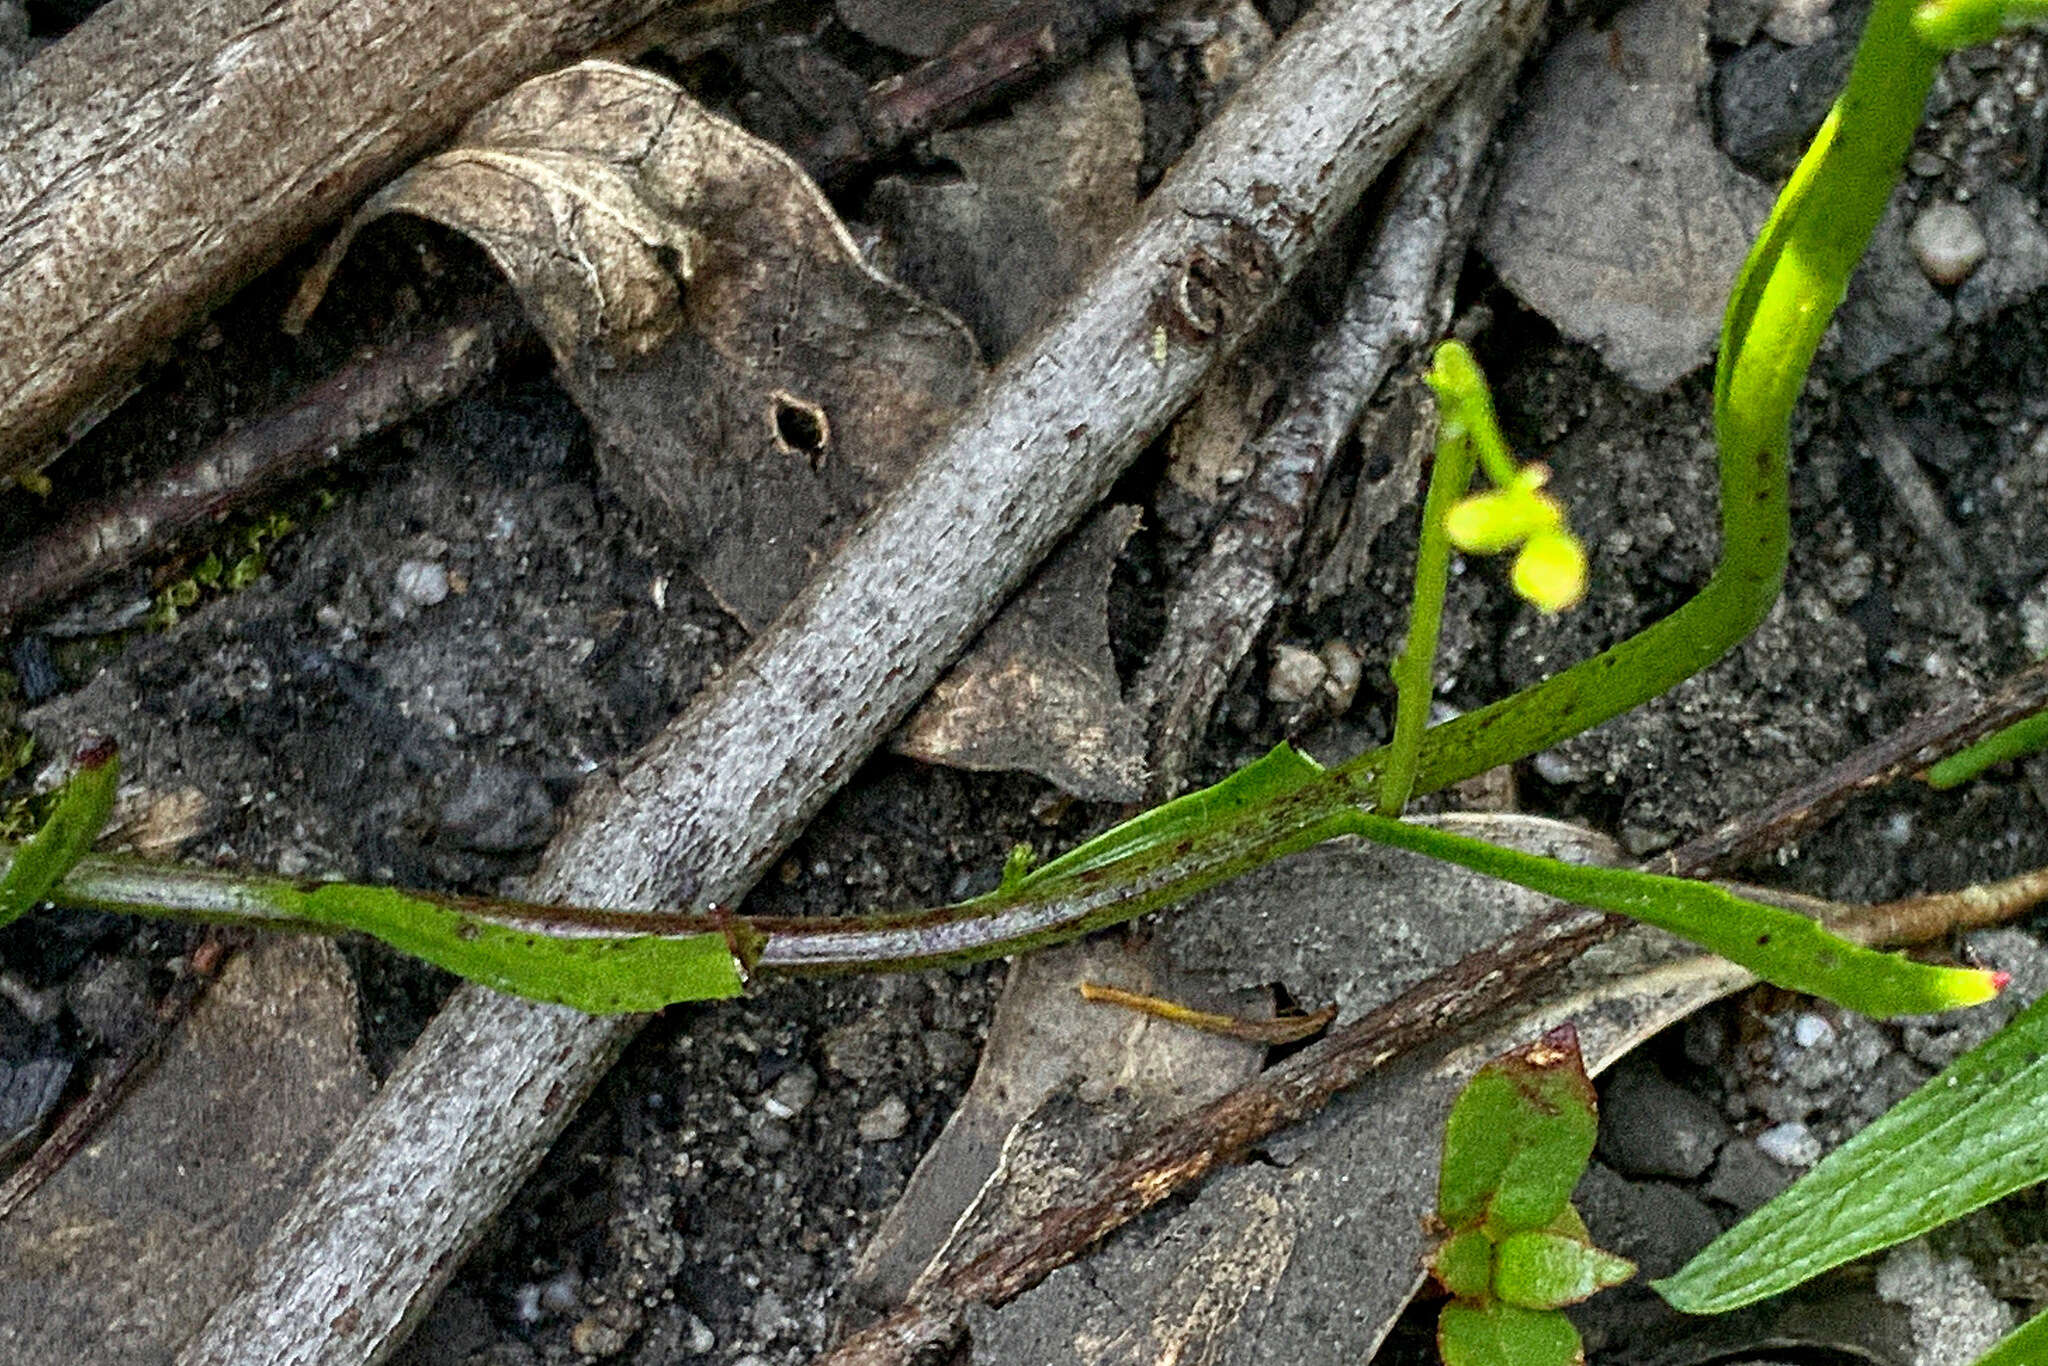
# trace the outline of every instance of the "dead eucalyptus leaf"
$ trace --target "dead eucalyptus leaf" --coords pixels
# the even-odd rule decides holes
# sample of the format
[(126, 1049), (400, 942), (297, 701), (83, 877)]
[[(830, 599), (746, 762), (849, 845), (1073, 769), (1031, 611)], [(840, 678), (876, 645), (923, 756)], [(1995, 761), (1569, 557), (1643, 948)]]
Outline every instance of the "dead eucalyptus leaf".
[(465, 232), (509, 275), (598, 439), (601, 466), (619, 493), (682, 550), (716, 597), (752, 630), (768, 622), (875, 500), (904, 477), (924, 443), (970, 396), (982, 376), (972, 339), (958, 321), (869, 267), (823, 195), (784, 152), (706, 111), (666, 78), (622, 65), (588, 61), (522, 85), (475, 116), (450, 149), (422, 163), (368, 201), (309, 279), (294, 314), (303, 319), (356, 231), (387, 213), (416, 214)]
[(1025, 771), (1044, 777), (1074, 795), (1093, 800), (1136, 800), (1143, 787), (1145, 742), (1142, 719), (1124, 701), (1108, 638), (1107, 595), (1115, 560), (1139, 521), (1139, 509), (1122, 505), (1101, 511), (1068, 541), (991, 624), (890, 743), (897, 752), (922, 760), (977, 771)]

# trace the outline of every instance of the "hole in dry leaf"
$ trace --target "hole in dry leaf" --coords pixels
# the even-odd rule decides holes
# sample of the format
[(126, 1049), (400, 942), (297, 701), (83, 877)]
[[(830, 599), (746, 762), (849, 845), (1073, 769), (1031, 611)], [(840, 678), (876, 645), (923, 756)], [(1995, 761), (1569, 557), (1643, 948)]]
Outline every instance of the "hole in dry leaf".
[(821, 468), (830, 442), (830, 424), (822, 408), (779, 391), (773, 396), (772, 421), (777, 442), (788, 452), (805, 456), (814, 470)]

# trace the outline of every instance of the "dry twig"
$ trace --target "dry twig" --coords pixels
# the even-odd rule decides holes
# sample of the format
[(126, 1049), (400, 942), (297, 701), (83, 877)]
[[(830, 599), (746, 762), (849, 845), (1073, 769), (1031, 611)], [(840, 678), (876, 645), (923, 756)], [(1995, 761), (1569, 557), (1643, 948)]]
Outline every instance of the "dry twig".
[(1481, 79), (1463, 93), (1425, 142), (1407, 154), (1366, 252), (1345, 292), (1338, 320), (1318, 337), (1287, 393), (1286, 406), (1254, 441), (1247, 457), (1253, 469), (1207, 551), (1172, 596), (1164, 639), (1134, 686), (1134, 706), (1153, 721), (1151, 791), (1163, 797), (1181, 789), (1192, 749), (1207, 728), (1213, 709), (1278, 606), (1310, 514), (1333, 464), (1363, 410), (1393, 369), (1444, 329), (1485, 184), (1479, 170), (1528, 35), (1519, 33)]

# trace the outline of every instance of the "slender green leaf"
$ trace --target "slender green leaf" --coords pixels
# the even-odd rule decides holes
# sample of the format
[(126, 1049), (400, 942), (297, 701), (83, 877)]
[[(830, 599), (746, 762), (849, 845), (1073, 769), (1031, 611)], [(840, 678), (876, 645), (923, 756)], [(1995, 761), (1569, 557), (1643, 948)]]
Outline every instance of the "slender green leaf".
[(105, 741), (90, 741), (77, 752), (74, 769), (45, 822), (30, 839), (18, 846), (0, 879), (0, 925), (6, 925), (38, 904), (87, 852), (108, 821), (118, 781), (118, 758), (114, 745)]
[(1446, 1304), (1439, 1319), (1438, 1348), (1445, 1366), (1584, 1366), (1582, 1343), (1573, 1325), (1560, 1312), (1531, 1310), (1495, 1302), (1481, 1306), (1458, 1300)]
[(1547, 1226), (1563, 1212), (1592, 1152), (1597, 1132), (1596, 1096), (1581, 1063), (1575, 1032), (1568, 1025), (1480, 1067), (1454, 1103), (1447, 1125), (1439, 1188), (1439, 1217), (1448, 1228), (1460, 1229), (1482, 1222), (1491, 1236)]
[(366, 932), (398, 949), (496, 989), (597, 1014), (648, 1012), (677, 1002), (731, 998), (744, 991), (744, 979), (733, 940), (720, 931), (686, 936), (557, 937), (515, 930), (392, 889), (337, 883), (277, 895), (292, 903), (281, 908), (293, 915), (333, 929)]
[(2039, 1366), (2048, 1360), (2048, 1311), (2037, 1315), (2007, 1336), (1976, 1361), (1975, 1366)]
[(1635, 1274), (1636, 1264), (1590, 1245), (1588, 1241), (1545, 1230), (1526, 1230), (1503, 1238), (1495, 1252), (1493, 1291), (1504, 1302), (1530, 1309), (1553, 1309), (1583, 1301), (1599, 1291), (1623, 1283)]
[(1949, 789), (1968, 781), (1994, 765), (2023, 757), (2048, 747), (2048, 709), (2044, 709), (1988, 736), (1930, 767), (1926, 774), (1928, 785), (1938, 790)]
[(1804, 1178), (1708, 1246), (1679, 1272), (1653, 1285), (1675, 1307), (1687, 1313), (1719, 1313), (1779, 1293), (1844, 1262), (1914, 1237), (2048, 1176), (2048, 998), (2044, 998), (1828, 1156)]
[(1116, 826), (1054, 860), (1024, 874), (1015, 885), (1019, 888), (1036, 886), (1054, 878), (1068, 877), (1096, 869), (1134, 852), (1201, 835), (1235, 815), (1266, 808), (1324, 774), (1323, 767), (1284, 743), (1217, 783), (1151, 809)]
[(2000, 978), (1990, 972), (1923, 965), (1899, 955), (1862, 948), (1830, 933), (1805, 916), (1743, 898), (1713, 884), (1634, 871), (1572, 865), (1424, 826), (1385, 819), (1360, 811), (1355, 829), (1366, 838), (1464, 866), (1566, 900), (1623, 914), (1684, 937), (1782, 987), (1821, 996), (1871, 1016), (1928, 1013), (1981, 1003), (1996, 996)]

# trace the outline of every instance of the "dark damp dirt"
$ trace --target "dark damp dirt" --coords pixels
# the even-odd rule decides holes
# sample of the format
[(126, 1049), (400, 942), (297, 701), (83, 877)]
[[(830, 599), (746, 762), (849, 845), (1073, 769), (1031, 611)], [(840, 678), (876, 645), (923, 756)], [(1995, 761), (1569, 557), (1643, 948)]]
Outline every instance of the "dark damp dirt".
[[(167, 630), (137, 624), (206, 549), (122, 576), (6, 639), (0, 722), (38, 745), (1, 794), (11, 805), (78, 735), (103, 730), (122, 742), (129, 780), (157, 798), (181, 794), (181, 858), (455, 890), (516, 888), (581, 780), (630, 756), (739, 650), (744, 637), (601, 483), (581, 418), (534, 357), (523, 355), (474, 392), (370, 444), (347, 474), (287, 501), (290, 528), (263, 540), (263, 572), (240, 592), (204, 591)], [(413, 1366), (606, 1361), (760, 1366), (807, 1360), (840, 1325), (836, 1287), (972, 1076), (1001, 968), (778, 987), (731, 1006), (670, 1010), (639, 1038), (479, 1247), (399, 1359)], [(1705, 829), (1928, 706), (1959, 698), (2048, 646), (2048, 396), (2048, 295), (2027, 295), (1859, 380), (1822, 382), (1802, 412), (1795, 465), (1796, 550), (1784, 600), (1753, 639), (1676, 693), (1517, 769), (1523, 806), (1605, 827), (1643, 854)], [(1442, 668), (1451, 705), (1478, 706), (1656, 618), (1705, 581), (1716, 551), (1706, 376), (1654, 397), (1631, 391), (1493, 284), (1475, 260), (1465, 293), (1513, 440), (1547, 460), (1597, 563), (1585, 608), (1540, 622), (1505, 594), (1498, 565), (1468, 563), (1452, 588)], [(272, 325), (303, 261), (266, 276), (204, 325), (65, 464), (52, 502), (0, 494), (0, 537), (17, 538), (279, 401), (368, 341), (432, 322), (496, 286), (472, 252), (441, 234), (402, 225), (367, 235), (308, 339), (284, 345)], [(1057, 849), (1119, 814), (1071, 804), (1034, 779), (954, 773), (881, 758), (866, 767), (751, 895), (746, 910), (826, 914), (954, 899), (990, 886), (1014, 842)], [(10, 1161), (145, 1020), (192, 932), (60, 910), (0, 930), (0, 1056)], [(1911, 784), (1868, 796), (1759, 876), (1844, 899), (1873, 899), (2004, 876), (2048, 862), (2048, 771), (2038, 759), (1948, 795)], [(1381, 536), (1369, 581), (1337, 603), (1287, 616), (1223, 708), (1201, 765), (1219, 774), (1294, 730), (1318, 753), (1354, 751), (1383, 733), (1391, 697), (1384, 670), (1406, 606), (1412, 516)], [(1736, 1046), (1790, 1028), (1805, 1007), (1752, 995), (1651, 1046), (1650, 1055), (1745, 1141), (1790, 1122), (1832, 1142), (1858, 1112), (1848, 1079)], [(2041, 152), (2037, 48), (2022, 42), (1971, 65), (1908, 188), (1916, 203), (1999, 179), (2038, 188)], [(367, 1060), (387, 1073), (452, 983), (372, 944), (351, 941)], [(1319, 648), (1336, 640), (1363, 654), (1365, 683), (1343, 715), (1308, 720), (1267, 693), (1271, 643)], [(1965, 574), (1942, 562), (1859, 438), (1876, 412), (1900, 421), (1970, 559)], [(1128, 553), (1111, 612), (1129, 639), (1157, 640), (1163, 592), (1190, 552), (1155, 520)], [(1150, 157), (1170, 156), (1200, 112), (1179, 74), (1145, 69)], [(1588, 1327), (1603, 1362), (1651, 1361), (1640, 1320)], [(1868, 1036), (1901, 1085), (1935, 1065), (1903, 1028)], [(1708, 1177), (1657, 1180), (1725, 1221)], [(1729, 62), (1773, 40), (1745, 37), (1715, 49)], [(1155, 458), (1120, 492), (1148, 500)], [(1382, 1359), (1421, 1360), (1405, 1330)], [(29, 5), (39, 33), (65, 6)]]

